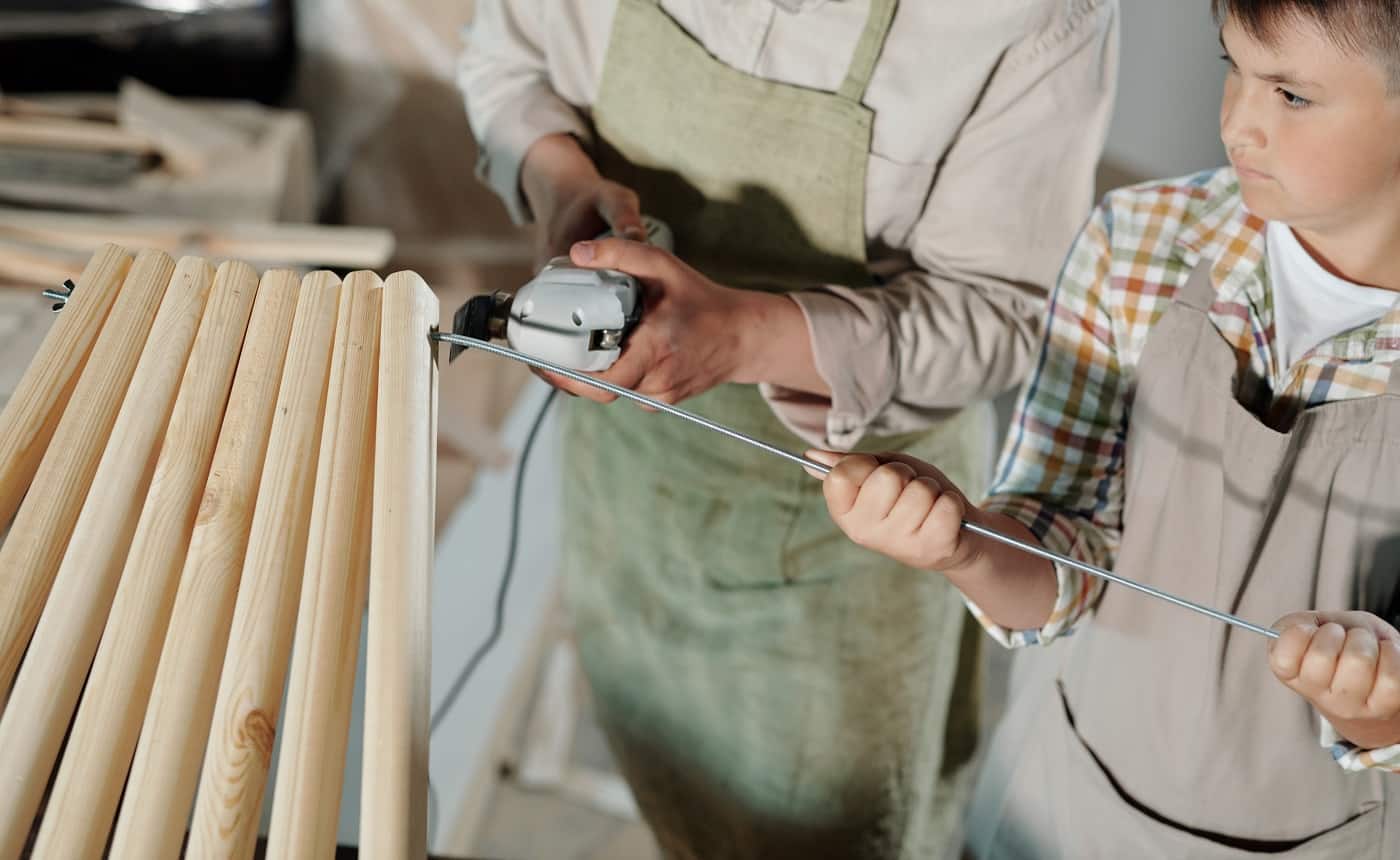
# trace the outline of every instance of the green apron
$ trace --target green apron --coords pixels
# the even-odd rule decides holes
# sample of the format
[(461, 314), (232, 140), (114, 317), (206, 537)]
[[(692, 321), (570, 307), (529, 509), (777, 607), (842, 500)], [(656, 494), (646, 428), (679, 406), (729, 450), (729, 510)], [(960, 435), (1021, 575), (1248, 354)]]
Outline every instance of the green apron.
[[(579, 650), (595, 696), (598, 718), (643, 813), (668, 858), (923, 858), (952, 852), (976, 739), (978, 635), (957, 594), (940, 575), (910, 570), (850, 543), (831, 523), (818, 482), (792, 464), (664, 415), (576, 400), (569, 411), (565, 459), (565, 579)], [(816, 281), (868, 285), (863, 222), (872, 112), (860, 103), (893, 14), (895, 0), (875, 0), (845, 82), (836, 94), (768, 82), (733, 70), (714, 59), (651, 0), (620, 0), (594, 114), (601, 171), (638, 191), (644, 209), (672, 225), (678, 256), (724, 283), (778, 290)], [(905, 450), (938, 464), (973, 497), (983, 489), (990, 425), (986, 404), (962, 411), (927, 433), (867, 442), (861, 449)], [(754, 386), (725, 385), (686, 402), (686, 408), (792, 451), (805, 446), (777, 420)]]

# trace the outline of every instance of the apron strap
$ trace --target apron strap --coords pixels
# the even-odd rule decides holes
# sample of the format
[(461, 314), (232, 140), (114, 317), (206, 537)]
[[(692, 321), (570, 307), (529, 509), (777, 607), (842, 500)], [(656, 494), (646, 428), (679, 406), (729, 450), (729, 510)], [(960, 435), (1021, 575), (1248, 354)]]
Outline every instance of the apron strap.
[(1186, 283), (1176, 295), (1175, 301), (1202, 312), (1208, 312), (1215, 299), (1216, 292), (1211, 275), (1214, 263), (1211, 259), (1203, 257), (1193, 270)]
[(862, 101), (888, 33), (898, 0), (872, 0), (865, 27), (858, 42), (847, 74), (837, 94), (844, 99), (858, 103)]

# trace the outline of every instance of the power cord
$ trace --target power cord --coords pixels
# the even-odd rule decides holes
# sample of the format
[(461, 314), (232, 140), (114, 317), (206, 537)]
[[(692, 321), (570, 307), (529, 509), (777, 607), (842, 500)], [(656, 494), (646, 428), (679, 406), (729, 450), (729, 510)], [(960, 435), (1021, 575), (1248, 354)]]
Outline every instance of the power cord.
[[(548, 412), (558, 393), (558, 389), (551, 388), (534, 419), (523, 446), (514, 479), (512, 506), (507, 555), (497, 591), (492, 627), (488, 636), (478, 647), (454, 680), (443, 700), (434, 711), (430, 723), (430, 739), (440, 726), (483, 659), (497, 643), (503, 630), (506, 601), (518, 552), (519, 527), (525, 470), (538, 433)], [(429, 779), (429, 811), (430, 825), (429, 844), (434, 840), (435, 832), (437, 799), (435, 787)]]

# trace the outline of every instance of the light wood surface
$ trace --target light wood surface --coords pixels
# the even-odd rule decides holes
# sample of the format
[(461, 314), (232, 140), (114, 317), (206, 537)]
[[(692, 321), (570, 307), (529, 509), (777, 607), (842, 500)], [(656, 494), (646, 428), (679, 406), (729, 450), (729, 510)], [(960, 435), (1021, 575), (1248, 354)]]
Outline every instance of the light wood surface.
[(402, 271), (389, 277), (385, 285), (379, 374), (368, 632), (367, 690), (361, 811), (360, 852), (367, 859), (422, 857), (426, 851), (429, 706), (429, 635), (432, 558), (437, 370), (429, 334), (439, 318), (438, 301), (418, 275)]
[(384, 229), (292, 223), (267, 223), (153, 216), (87, 214), (0, 208), (0, 237), (15, 243), (15, 250), (27, 250), (34, 265), (47, 258), (56, 266), (62, 259), (42, 253), (45, 248), (85, 255), (104, 242), (163, 249), (173, 253), (194, 253), (213, 258), (232, 258), (255, 264), (309, 265), (366, 268), (385, 265), (394, 249), (394, 234)]
[(439, 302), (420, 276), (402, 271), (385, 281), (359, 270), (342, 283), (331, 272), (258, 274), (242, 261), (213, 268), (203, 259), (144, 250), (132, 261), (114, 244), (92, 258), (69, 308), (55, 318), (79, 343), (63, 351), (58, 325), (0, 416), (0, 491), (14, 485), (14, 524), (0, 523), (0, 860), (17, 859), (34, 836), (33, 858), (102, 858), (138, 858), (179, 855), (188, 824), (186, 856), (247, 858), (254, 853), (280, 712), (287, 709), (267, 850), (270, 857), (328, 856), (334, 852), (362, 618), (369, 642), (360, 843), (366, 858), (422, 857), (427, 851), (430, 578), (432, 571), (438, 394), (436, 349), (428, 336), (439, 321)]
[[(35, 858), (100, 857), (105, 846), (145, 712), (202, 488), (205, 484), (258, 283), (257, 274), (245, 263), (226, 263), (219, 267), (183, 376), (169, 424), (112, 607), (51, 794), (35, 851)], [(167, 301), (180, 281), (178, 270)]]
[(335, 344), (332, 358), (300, 606), (295, 637), (268, 847), (268, 858), (329, 857), (335, 852), (341, 793), (326, 787), (342, 785), (363, 611), (366, 597), (373, 477), (374, 429), (382, 284), (377, 274), (355, 271), (342, 286)]
[(160, 152), (166, 169), (182, 175), (196, 175), (206, 172), (219, 161), (249, 146), (250, 140), (248, 135), (219, 121), (207, 113), (129, 77), (121, 83), (118, 98), (118, 109), (122, 129), (150, 141)]
[(156, 151), (150, 139), (109, 123), (88, 120), (35, 117), (22, 118), (3, 116), (0, 120), (0, 144), (61, 148), (88, 151), (111, 151), (153, 155)]
[(23, 835), (36, 812), (104, 628), (156, 458), (212, 282), (213, 271), (202, 258), (184, 258), (176, 266), (103, 453), (42, 614), (17, 677), (10, 702), (0, 723), (0, 760), (25, 778), (0, 782), (0, 831), (16, 826)]
[(288, 270), (275, 270), (262, 275), (207, 481), (198, 511), (124, 797), (110, 857), (131, 860), (177, 855), (194, 799), (217, 692), (275, 408), (296, 309), (300, 276)]
[(108, 243), (100, 247), (76, 282), (77, 288), (61, 314), (56, 316), (42, 345), (0, 414), (0, 532), (13, 516), (32, 480), (82, 368), (131, 265), (131, 257), (120, 247)]
[(293, 628), (300, 592), (327, 380), (341, 285), (330, 272), (314, 272), (302, 282), (248, 546), (195, 806), (188, 856), (250, 857), (253, 852), (292, 642)]
[(143, 251), (136, 257), (97, 340), (23, 502), (0, 549), (0, 691), (7, 690), (35, 628), (102, 455), (175, 264), (169, 256), (159, 251)]

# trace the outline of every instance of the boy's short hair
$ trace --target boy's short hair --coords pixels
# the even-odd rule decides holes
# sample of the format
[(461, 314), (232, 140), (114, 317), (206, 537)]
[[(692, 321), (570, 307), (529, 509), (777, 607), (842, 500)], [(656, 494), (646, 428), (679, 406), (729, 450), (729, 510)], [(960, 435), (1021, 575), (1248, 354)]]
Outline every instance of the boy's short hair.
[(1212, 0), (1212, 10), (1217, 22), (1222, 24), (1226, 17), (1235, 19), (1250, 36), (1265, 45), (1273, 44), (1281, 27), (1301, 19), (1317, 22), (1339, 48), (1357, 54), (1370, 53), (1388, 69), (1391, 94), (1400, 93), (1400, 0)]

